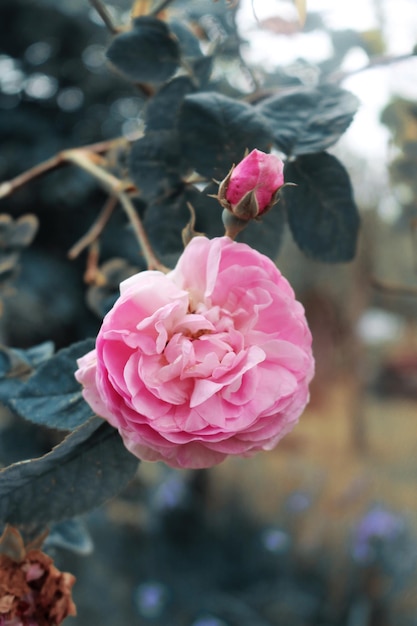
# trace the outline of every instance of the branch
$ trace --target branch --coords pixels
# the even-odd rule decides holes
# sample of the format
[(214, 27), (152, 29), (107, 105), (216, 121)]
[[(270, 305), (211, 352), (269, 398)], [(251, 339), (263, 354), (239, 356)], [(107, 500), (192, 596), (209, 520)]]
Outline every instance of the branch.
[(397, 296), (417, 297), (417, 287), (402, 285), (393, 283), (389, 283), (373, 278), (370, 285), (379, 291), (390, 295)]
[(118, 34), (119, 30), (114, 24), (110, 14), (107, 9), (102, 3), (101, 0), (88, 0), (92, 6), (97, 12), (103, 21), (110, 33), (114, 35)]
[(86, 248), (92, 244), (97, 240), (104, 229), (112, 213), (118, 202), (117, 196), (111, 195), (108, 199), (97, 219), (83, 237), (75, 244), (71, 248), (68, 253), (68, 257), (73, 260)]
[(103, 276), (100, 271), (98, 266), (99, 260), (99, 255), (100, 251), (98, 242), (96, 241), (89, 246), (89, 249), (87, 259), (87, 264), (86, 269), (84, 275), (84, 281), (89, 284), (99, 285), (103, 283)]
[[(102, 142), (85, 147), (63, 151), (51, 159), (31, 169), (12, 180), (0, 185), (0, 198), (8, 195), (31, 180), (44, 174), (62, 165), (72, 163), (92, 175), (111, 195), (114, 199), (120, 202), (130, 221), (149, 270), (158, 270), (164, 272), (171, 271), (162, 264), (154, 253), (139, 216), (127, 193), (136, 189), (130, 181), (123, 181), (107, 171), (101, 166), (104, 159), (98, 156), (101, 152), (105, 152), (118, 143), (129, 144), (127, 139), (119, 139), (108, 142)], [(105, 224), (113, 208), (107, 205), (103, 210), (97, 221), (90, 230), (70, 251), (70, 255), (73, 259), (85, 245), (93, 245)]]
[(149, 16), (151, 17), (155, 17), (168, 6), (170, 5), (173, 0), (160, 0), (154, 8), (149, 12)]
[(154, 253), (139, 216), (136, 211), (134, 206), (126, 192), (132, 185), (117, 178), (92, 161), (87, 152), (82, 150), (71, 150), (64, 154), (66, 158), (74, 163), (97, 179), (101, 184), (107, 190), (119, 200), (130, 221), (139, 244), (144, 257), (147, 263), (148, 270), (158, 270), (164, 272), (168, 272), (169, 268), (165, 267), (159, 260)]
[(125, 138), (118, 138), (111, 140), (97, 143), (74, 149), (61, 152), (46, 161), (35, 166), (11, 180), (0, 183), (0, 199), (8, 196), (29, 182), (55, 169), (73, 162), (69, 155), (78, 151), (87, 153), (90, 152), (97, 154), (105, 153), (110, 149), (119, 145), (127, 145), (131, 142)]
[(332, 82), (340, 82), (351, 76), (353, 76), (364, 71), (378, 67), (385, 66), (404, 61), (409, 60), (416, 57), (416, 54), (413, 52), (407, 54), (396, 56), (388, 56), (384, 55), (375, 57), (370, 60), (368, 64), (361, 68), (352, 71), (346, 72), (336, 72), (332, 74), (327, 79)]
[(130, 221), (144, 257), (146, 261), (148, 270), (158, 270), (165, 273), (169, 272), (171, 270), (163, 265), (156, 256), (152, 248), (141, 220), (135, 208), (128, 195), (122, 191), (117, 192), (118, 198), (122, 205)]

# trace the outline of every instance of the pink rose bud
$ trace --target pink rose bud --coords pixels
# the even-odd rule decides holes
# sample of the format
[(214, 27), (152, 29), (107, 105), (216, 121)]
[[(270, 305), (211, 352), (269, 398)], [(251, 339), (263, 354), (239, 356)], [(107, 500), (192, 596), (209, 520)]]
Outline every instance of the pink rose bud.
[(272, 154), (267, 154), (255, 149), (236, 166), (233, 166), (226, 178), (220, 183), (218, 197), (219, 202), (227, 209), (240, 219), (245, 220), (253, 219), (269, 210), (277, 201), (277, 193), (284, 183), (283, 169), (284, 165), (280, 158)]

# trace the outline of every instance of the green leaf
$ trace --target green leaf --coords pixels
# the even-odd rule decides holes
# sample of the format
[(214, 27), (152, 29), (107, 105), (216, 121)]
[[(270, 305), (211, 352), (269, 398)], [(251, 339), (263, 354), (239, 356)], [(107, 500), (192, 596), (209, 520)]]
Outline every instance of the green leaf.
[(249, 245), (274, 260), (277, 256), (281, 246), (286, 220), (283, 203), (280, 202), (269, 210), (266, 214), (261, 216), (258, 220), (252, 220), (244, 230), (238, 235), (236, 239)]
[(333, 84), (322, 84), (315, 88), (298, 87), (287, 92), (270, 97), (258, 104), (256, 108), (265, 118), (270, 126), (276, 146), (286, 154), (297, 155), (319, 152), (326, 149), (335, 143), (349, 126), (358, 107), (358, 99), (351, 93)]
[[(275, 259), (280, 249), (286, 219), (284, 205), (280, 202), (264, 215), (257, 220), (251, 220), (243, 231), (238, 234), (236, 241), (246, 243), (272, 259)], [(210, 238), (224, 235), (224, 226), (222, 220), (222, 208), (217, 200), (211, 196), (216, 195), (218, 191), (218, 185), (212, 181), (201, 193), (196, 190), (189, 200), (195, 209), (196, 221), (195, 227), (197, 231), (203, 232)]]
[(179, 114), (178, 128), (181, 141), (181, 151), (183, 156), (194, 169), (207, 178), (222, 178), (226, 175), (233, 163), (238, 163), (244, 156), (246, 150), (257, 148), (264, 151), (268, 151), (272, 141), (271, 133), (265, 120), (254, 107), (247, 104), (214, 92), (206, 92), (190, 95), (185, 98)]
[(137, 186), (142, 198), (149, 202), (165, 198), (182, 189), (183, 184), (181, 178), (184, 169), (178, 136), (174, 131), (163, 130), (161, 131), (151, 131), (132, 145), (129, 163), (130, 175)]
[(214, 60), (213, 56), (204, 56), (188, 61), (191, 68), (193, 73), (194, 79), (198, 82), (200, 89), (207, 89), (210, 78), (212, 73)]
[(169, 23), (169, 27), (171, 31), (177, 39), (183, 56), (188, 59), (202, 56), (199, 39), (194, 34), (184, 23), (177, 20), (171, 20)]
[(88, 555), (92, 553), (94, 547), (92, 538), (84, 522), (79, 518), (73, 518), (56, 523), (53, 525), (44, 543), (44, 549), (57, 548), (65, 549), (80, 555)]
[(77, 368), (76, 360), (94, 348), (94, 339), (86, 339), (60, 351), (55, 355), (42, 363), (36, 371), (19, 389), (15, 396), (6, 399), (6, 403), (19, 415), (32, 422), (61, 430), (72, 430), (87, 421), (92, 415), (91, 409), (83, 399), (81, 385), (74, 379), (74, 373)]
[(0, 346), (0, 401), (10, 407), (10, 399), (17, 396), (25, 384), (27, 379), (36, 367), (46, 360), (50, 358), (54, 350), (54, 346), (53, 342), (46, 342), (25, 350), (9, 348), (5, 346)]
[(122, 490), (135, 473), (138, 460), (127, 451), (117, 431), (99, 418), (93, 418), (68, 436), (48, 454), (35, 460), (19, 462), (0, 471), (0, 520), (12, 524), (45, 524), (76, 516), (98, 506)]
[(195, 91), (192, 81), (187, 76), (181, 76), (173, 79), (161, 87), (161, 88), (151, 99), (146, 109), (145, 118), (145, 122), (147, 130), (147, 135), (150, 131), (171, 130), (175, 128), (177, 120), (179, 108), (185, 96)]
[(169, 266), (174, 266), (184, 247), (182, 239), (182, 230), (186, 226), (190, 219), (190, 211), (186, 203), (189, 202), (195, 207), (196, 200), (200, 195), (197, 190), (190, 188), (179, 194), (149, 205), (145, 213), (144, 224), (148, 236), (153, 248), (162, 262)]
[(144, 16), (135, 19), (131, 30), (117, 35), (113, 40), (107, 52), (107, 56), (111, 62), (121, 73), (134, 82), (156, 84), (161, 83), (169, 79), (177, 70), (180, 59), (180, 52), (178, 44), (171, 34), (166, 24), (156, 18)]
[(334, 156), (324, 152), (319, 154), (299, 156), (296, 160), (287, 163), (284, 169), (285, 180), (296, 184), (296, 187), (289, 186), (282, 189), (290, 227), (294, 238), (301, 250), (308, 256), (324, 262), (343, 262), (352, 260), (355, 254), (360, 221), (358, 212), (354, 201), (349, 177), (344, 167)]

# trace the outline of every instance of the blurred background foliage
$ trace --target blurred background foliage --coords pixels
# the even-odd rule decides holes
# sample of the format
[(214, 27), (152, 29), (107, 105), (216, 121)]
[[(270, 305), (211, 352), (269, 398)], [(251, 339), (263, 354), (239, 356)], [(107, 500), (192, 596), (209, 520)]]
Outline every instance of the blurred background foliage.
[[(416, 320), (416, 215), (417, 103), (411, 92), (397, 90), (380, 108), (387, 141), (382, 155), (365, 149), (376, 139), (370, 128), (356, 131), (330, 151), (342, 160), (351, 176), (363, 223), (358, 255), (352, 264), (330, 266), (303, 258), (284, 226), (278, 262), (304, 303), (312, 329), (317, 366), (311, 404), (297, 429), (273, 452), (248, 460), (232, 459), (208, 472), (175, 472), (159, 465), (142, 464), (136, 479), (122, 495), (84, 518), (53, 526), (47, 545), (61, 567), (78, 575), (75, 596), (79, 613), (73, 624), (129, 624), (167, 626), (304, 626), (413, 626), (416, 622), (415, 568), (417, 559), (416, 432), (417, 361)], [(0, 26), (0, 180), (8, 180), (61, 150), (143, 131), (144, 95), (107, 67), (104, 53), (111, 38), (94, 9), (83, 0), (2, 0)], [(122, 278), (144, 267), (133, 235), (120, 212), (114, 212), (99, 244), (103, 282), (85, 287), (85, 255), (70, 262), (66, 253), (92, 224), (106, 197), (89, 176), (74, 167), (63, 167), (2, 200), (1, 211), (14, 217), (0, 222), (0, 281), (5, 285), (0, 330), (2, 342), (22, 349), (52, 339), (59, 348), (95, 334)], [(319, 76), (342, 76), (353, 71), (348, 58), (377, 65), (381, 55), (390, 55), (390, 44), (383, 16), (389, 2), (374, 2), (375, 29), (332, 28), (324, 11), (308, 12), (302, 32), (306, 37), (323, 32), (331, 42), (328, 56), (313, 62), (300, 55), (286, 65), (249, 62), (251, 37), (273, 37), (289, 47), (301, 31), (294, 5), (258, 20), (242, 35), (239, 3), (176, 0), (165, 10), (174, 16), (186, 11), (205, 50), (216, 44), (216, 62), (211, 80), (224, 95), (236, 96), (284, 86), (315, 85)], [(14, 418), (4, 410), (0, 443), (1, 464), (44, 454), (58, 439), (23, 421), (16, 431)], [(107, 5), (116, 24), (129, 24), (131, 1), (117, 0)], [(402, 69), (387, 62), (381, 68), (363, 73), (371, 87)], [(134, 15), (147, 14), (150, 2), (137, 0)], [(403, 74), (416, 77), (416, 60), (410, 59)], [(368, 105), (364, 96), (358, 120)], [(1, 233), (7, 231), (7, 245), (2, 244)], [(348, 79), (342, 86), (356, 86)]]

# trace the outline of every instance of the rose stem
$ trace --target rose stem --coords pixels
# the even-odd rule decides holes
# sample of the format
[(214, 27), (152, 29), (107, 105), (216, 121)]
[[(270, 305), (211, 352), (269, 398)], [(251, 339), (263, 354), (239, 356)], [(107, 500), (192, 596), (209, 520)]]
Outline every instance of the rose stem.
[(68, 253), (68, 257), (72, 260), (78, 257), (81, 252), (87, 247), (98, 239), (104, 229), (118, 202), (118, 196), (111, 195), (107, 200), (100, 214), (97, 219), (92, 225), (85, 235), (77, 242), (71, 248)]
[(100, 0), (88, 0), (92, 6), (97, 12), (103, 21), (109, 32), (115, 35), (119, 32), (119, 29), (114, 25), (111, 17), (107, 9)]

